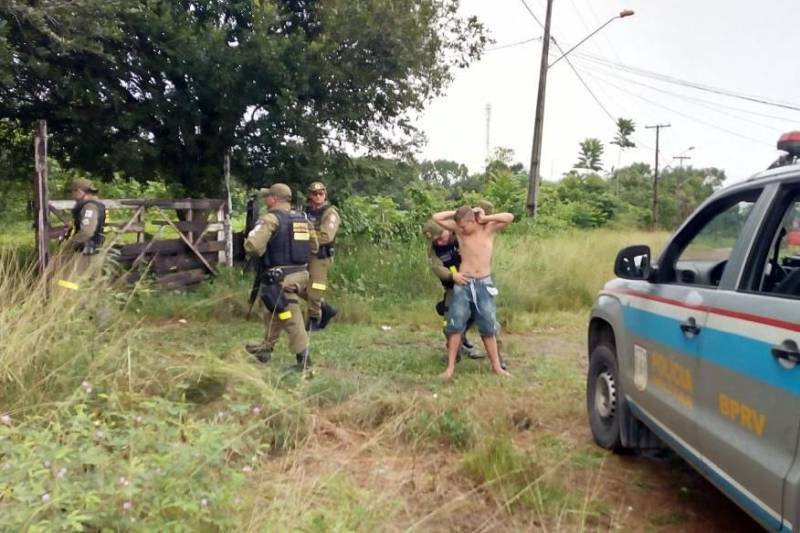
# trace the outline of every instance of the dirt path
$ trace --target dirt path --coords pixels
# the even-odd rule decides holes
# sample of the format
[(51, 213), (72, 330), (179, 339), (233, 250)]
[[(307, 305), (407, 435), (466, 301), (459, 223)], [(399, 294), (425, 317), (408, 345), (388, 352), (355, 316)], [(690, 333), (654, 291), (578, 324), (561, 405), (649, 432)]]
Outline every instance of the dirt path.
[[(676, 455), (624, 457), (605, 453), (593, 444), (585, 416), (582, 382), (586, 370), (582, 326), (577, 322), (572, 326), (504, 337), (504, 353), (508, 354), (517, 383), (509, 387), (499, 386), (491, 374), (473, 375), (470, 387), (462, 390), (474, 415), (484, 421), (514, 420), (519, 412), (520, 428), (510, 435), (515, 447), (522, 454), (541, 462), (545, 471), (563, 460), (565, 466), (554, 469), (557, 484), (567, 489), (558, 503), (538, 508), (535, 504), (508, 506), (498, 492), (499, 487), (481, 485), (464, 473), (465, 453), (450, 446), (412, 442), (392, 434), (406, 415), (387, 415), (389, 422), (376, 423), (375, 427), (353, 425), (351, 413), (361, 400), (318, 410), (309, 441), (281, 460), (267, 464), (266, 478), (282, 480), (314, 508), (331, 498), (324, 487), (338, 476), (344, 476), (366, 493), (364, 509), (386, 508), (385, 516), (378, 512), (371, 523), (360, 523), (355, 530), (462, 532), (577, 531), (690, 532), (732, 532), (759, 531), (759, 526)], [(434, 396), (445, 392), (423, 378), (403, 387), (403, 395)], [(430, 340), (406, 331), (398, 335), (416, 350), (424, 350)], [(330, 366), (321, 371), (337, 379), (353, 375), (353, 368)], [(393, 346), (398, 339), (377, 339), (371, 344)], [(488, 407), (481, 407), (483, 395), (498, 395)], [(548, 440), (559, 449), (553, 456), (545, 456)], [(482, 433), (478, 448), (492, 437)], [(465, 374), (480, 367), (461, 366)], [(579, 515), (584, 501), (587, 512)], [(470, 361), (461, 365), (484, 365)], [(589, 462), (580, 465), (579, 457)]]
[[(743, 511), (677, 455), (669, 451), (662, 454), (632, 457), (609, 455), (602, 467), (602, 478), (601, 491), (605, 494), (604, 499), (615, 503), (620, 512), (618, 525), (625, 531), (704, 532), (738, 532), (761, 531), (761, 527)], [(569, 361), (582, 376), (586, 371), (585, 342), (580, 331), (571, 331), (565, 336), (563, 332), (538, 331), (535, 335), (537, 349)], [(568, 433), (578, 440), (590, 444), (592, 439), (588, 424), (582, 419), (568, 427)]]

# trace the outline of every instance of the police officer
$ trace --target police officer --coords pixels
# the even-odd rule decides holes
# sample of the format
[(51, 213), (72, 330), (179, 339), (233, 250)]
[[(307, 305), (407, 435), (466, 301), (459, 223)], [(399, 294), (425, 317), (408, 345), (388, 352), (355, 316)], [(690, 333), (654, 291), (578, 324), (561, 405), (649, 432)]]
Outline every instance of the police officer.
[(340, 218), (335, 208), (327, 202), (327, 193), (326, 186), (321, 182), (313, 182), (308, 189), (308, 202), (305, 213), (308, 219), (313, 225), (319, 244), (318, 254), (312, 255), (309, 265), (309, 284), (306, 296), (308, 303), (308, 330), (313, 331), (324, 329), (328, 323), (338, 312), (323, 300), (327, 287), (327, 279), (332, 260), (335, 254), (335, 244), (336, 234), (340, 225)]
[(104, 241), (106, 210), (104, 204), (97, 199), (98, 190), (90, 180), (83, 178), (77, 178), (72, 181), (70, 187), (71, 196), (76, 203), (72, 210), (73, 225), (72, 234), (65, 244), (66, 249), (75, 254), (75, 261), (74, 266), (76, 274), (84, 274), (96, 265), (95, 259)]
[(300, 293), (305, 292), (308, 281), (308, 262), (311, 256), (318, 252), (318, 245), (312, 227), (303, 214), (292, 210), (290, 204), (292, 197), (291, 189), (285, 184), (277, 183), (259, 192), (264, 196), (268, 212), (260, 218), (245, 240), (244, 248), (247, 255), (260, 257), (259, 275), (260, 279), (259, 295), (266, 308), (265, 321), (265, 338), (263, 342), (247, 344), (246, 350), (261, 362), (269, 362), (274, 347), (282, 331), (287, 331), (290, 350), (296, 355), (297, 368), (302, 370), (311, 365), (308, 348), (309, 343), (298, 298)]
[[(454, 276), (458, 275), (461, 259), (458, 246), (458, 242), (455, 236), (431, 220), (426, 223), (424, 230), (424, 234), (431, 244), (428, 248), (428, 259), (432, 271), (439, 279), (444, 289), (444, 294), (442, 298), (436, 305), (436, 312), (446, 321), (446, 317), (452, 297), (454, 284)], [(466, 355), (471, 358), (480, 358), (484, 356), (468, 340), (465, 332), (462, 338), (462, 344), (458, 356)], [(467, 326), (471, 325), (472, 319)]]

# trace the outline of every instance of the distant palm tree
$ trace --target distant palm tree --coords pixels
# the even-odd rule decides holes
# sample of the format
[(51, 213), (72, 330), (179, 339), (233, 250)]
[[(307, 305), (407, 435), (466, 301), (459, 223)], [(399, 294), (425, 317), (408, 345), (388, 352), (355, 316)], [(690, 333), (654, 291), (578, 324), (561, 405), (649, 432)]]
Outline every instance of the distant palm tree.
[[(615, 138), (610, 143), (618, 146), (618, 158), (617, 167), (619, 167), (621, 163), (621, 156), (624, 150), (635, 147), (637, 145), (629, 138), (635, 132), (635, 124), (633, 120), (620, 117), (616, 121), (617, 131)], [(616, 172), (614, 169), (613, 173), (615, 178), (617, 195), (619, 195), (619, 181), (616, 177)]]
[(635, 147), (636, 145), (629, 137), (635, 132), (635, 122), (631, 119), (619, 118), (616, 123), (618, 129), (615, 137), (611, 144), (615, 144), (622, 150)]
[(574, 168), (583, 168), (598, 171), (602, 170), (602, 164), (601, 157), (604, 151), (603, 143), (598, 138), (588, 138), (580, 143), (580, 149), (578, 161), (574, 166)]

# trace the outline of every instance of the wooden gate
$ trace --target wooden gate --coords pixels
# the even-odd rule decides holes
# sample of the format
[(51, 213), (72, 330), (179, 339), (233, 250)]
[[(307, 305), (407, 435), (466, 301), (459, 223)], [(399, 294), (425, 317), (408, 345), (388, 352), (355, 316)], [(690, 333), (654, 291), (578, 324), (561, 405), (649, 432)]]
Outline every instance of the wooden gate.
[[(125, 277), (130, 281), (137, 281), (145, 271), (152, 273), (160, 286), (165, 289), (177, 289), (200, 282), (208, 275), (216, 275), (218, 264), (232, 265), (234, 253), (233, 236), (231, 228), (230, 163), (226, 156), (224, 168), (225, 199), (99, 199), (106, 207), (105, 249), (114, 260), (127, 271)], [(63, 238), (72, 223), (71, 211), (75, 204), (74, 200), (50, 200), (47, 185), (47, 129), (45, 121), (39, 121), (35, 137), (36, 172), (34, 176), (36, 240), (39, 270), (44, 274), (50, 258), (51, 241)], [(61, 224), (51, 226), (51, 216)]]

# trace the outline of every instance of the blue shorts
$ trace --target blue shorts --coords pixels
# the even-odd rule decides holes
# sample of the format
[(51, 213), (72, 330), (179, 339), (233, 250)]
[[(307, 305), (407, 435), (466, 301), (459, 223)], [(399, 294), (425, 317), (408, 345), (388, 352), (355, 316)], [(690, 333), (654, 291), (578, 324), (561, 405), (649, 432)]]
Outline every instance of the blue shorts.
[(490, 276), (478, 279), (472, 279), (465, 285), (455, 285), (451, 302), (449, 307), (447, 325), (445, 329), (447, 334), (462, 333), (466, 330), (470, 318), (474, 319), (482, 338), (496, 336), (499, 331), (499, 325), (496, 318), (496, 297), (497, 291)]

